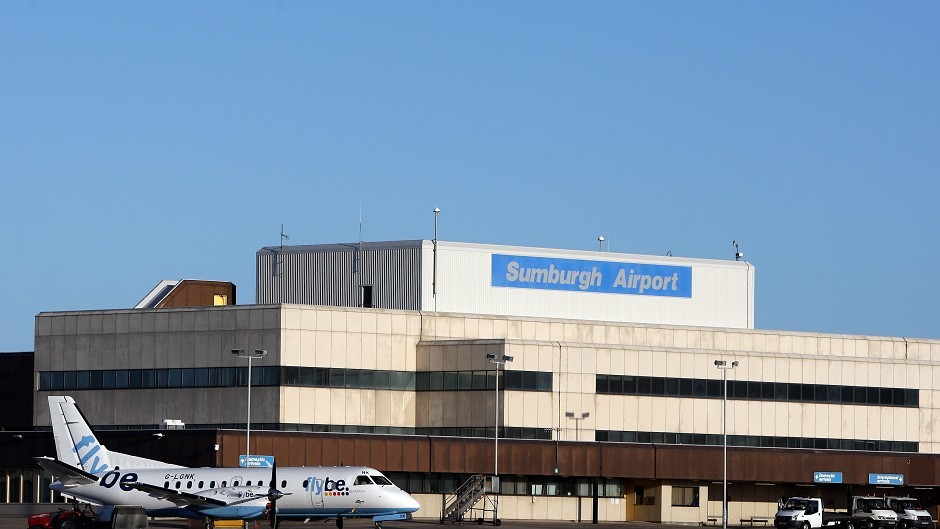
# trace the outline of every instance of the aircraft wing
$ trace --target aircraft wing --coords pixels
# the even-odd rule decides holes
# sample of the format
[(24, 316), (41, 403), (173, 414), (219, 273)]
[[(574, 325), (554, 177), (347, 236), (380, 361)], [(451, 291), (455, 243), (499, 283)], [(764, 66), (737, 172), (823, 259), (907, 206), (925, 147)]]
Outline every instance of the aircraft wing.
[(50, 457), (35, 457), (36, 462), (43, 468), (51, 473), (58, 480), (64, 485), (71, 486), (90, 484), (99, 481), (99, 477), (89, 473), (79, 468), (72, 466)]
[(181, 507), (216, 507), (225, 506), (231, 504), (220, 500), (186, 492), (162, 487), (145, 483), (138, 482), (130, 484), (131, 487), (144, 492), (155, 498), (169, 501)]

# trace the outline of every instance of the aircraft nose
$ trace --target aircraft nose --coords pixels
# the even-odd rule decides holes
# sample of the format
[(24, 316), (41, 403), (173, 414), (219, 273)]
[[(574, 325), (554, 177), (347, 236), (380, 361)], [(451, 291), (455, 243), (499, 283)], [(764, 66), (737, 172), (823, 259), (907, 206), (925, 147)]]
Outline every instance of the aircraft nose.
[(414, 512), (416, 511), (421, 507), (418, 501), (413, 498), (410, 494), (404, 493), (403, 504), (405, 507), (405, 512)]

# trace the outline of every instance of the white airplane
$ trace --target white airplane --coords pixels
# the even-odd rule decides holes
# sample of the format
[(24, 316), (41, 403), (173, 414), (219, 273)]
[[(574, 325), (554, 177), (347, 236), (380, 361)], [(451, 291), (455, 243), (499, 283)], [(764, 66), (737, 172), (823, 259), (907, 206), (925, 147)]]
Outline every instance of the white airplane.
[(367, 467), (326, 467), (252, 468), (191, 468), (109, 451), (98, 440), (72, 398), (67, 396), (50, 396), (49, 401), (57, 458), (36, 457), (37, 463), (57, 478), (49, 487), (65, 496), (103, 507), (95, 513), (103, 521), (109, 521), (115, 505), (142, 506), (149, 516), (179, 517), (201, 519), (232, 519), (255, 520), (268, 517), (273, 528), (282, 519), (307, 520), (335, 518), (337, 527), (342, 528), (344, 518), (370, 516), (378, 528), (382, 521), (408, 519), (419, 507), (419, 503), (378, 471)]

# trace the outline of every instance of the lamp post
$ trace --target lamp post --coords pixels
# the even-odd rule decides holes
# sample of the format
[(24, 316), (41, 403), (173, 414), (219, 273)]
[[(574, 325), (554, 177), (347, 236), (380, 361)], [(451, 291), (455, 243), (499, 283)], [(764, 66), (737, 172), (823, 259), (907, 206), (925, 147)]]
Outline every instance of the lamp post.
[(253, 351), (248, 351), (241, 349), (232, 349), (231, 354), (239, 358), (248, 358), (248, 391), (247, 412), (246, 435), (246, 451), (245, 466), (250, 467), (250, 434), (251, 398), (252, 358), (262, 358), (267, 355), (267, 350), (257, 349)]
[(495, 420), (494, 443), (494, 474), (491, 486), (494, 492), (494, 516), (493, 521), (494, 525), (499, 525), (498, 512), (498, 492), (499, 488), (498, 467), (499, 410), (499, 384), (500, 380), (499, 373), (500, 366), (513, 361), (514, 357), (503, 354), (498, 355), (496, 354), (488, 353), (486, 357), (488, 361), (496, 366), (495, 391)]
[(574, 420), (576, 423), (576, 441), (579, 441), (579, 426), (580, 422), (590, 416), (590, 412), (583, 412), (580, 417), (576, 417), (574, 412), (566, 412), (565, 415), (568, 419)]
[(725, 360), (715, 360), (714, 365), (722, 372), (723, 388), (722, 424), (723, 436), (723, 484), (722, 515), (722, 525), (723, 529), (727, 529), (728, 517), (727, 494), (727, 397), (727, 371), (733, 369), (739, 365), (739, 361), (732, 361), (729, 366)]
[(433, 260), (432, 283), (432, 294), (434, 305), (434, 310), (437, 311), (436, 298), (437, 268), (437, 255), (438, 233), (438, 218), (441, 210), (439, 208), (435, 207), (433, 211), (434, 215), (434, 228), (433, 251)]

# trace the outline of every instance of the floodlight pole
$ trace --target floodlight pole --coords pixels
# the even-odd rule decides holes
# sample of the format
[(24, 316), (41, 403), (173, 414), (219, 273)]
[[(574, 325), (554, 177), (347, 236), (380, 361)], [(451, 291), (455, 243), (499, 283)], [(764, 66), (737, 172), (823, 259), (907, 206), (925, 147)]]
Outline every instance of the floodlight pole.
[(733, 369), (739, 365), (739, 361), (732, 361), (729, 366), (725, 360), (715, 360), (714, 365), (722, 372), (723, 388), (722, 425), (723, 435), (723, 482), (722, 515), (722, 528), (727, 529), (728, 522), (727, 487), (727, 384), (727, 371)]
[(245, 466), (250, 467), (250, 439), (251, 391), (252, 369), (252, 358), (261, 358), (267, 355), (267, 350), (256, 349), (252, 352), (247, 352), (242, 349), (232, 349), (230, 353), (239, 358), (248, 358), (248, 371), (247, 412), (246, 435), (246, 451)]
[(494, 526), (500, 524), (498, 516), (498, 491), (499, 487), (498, 468), (498, 449), (499, 427), (499, 370), (500, 366), (513, 361), (514, 357), (504, 354), (498, 355), (489, 353), (485, 356), (489, 362), (495, 364), (496, 368), (495, 387), (495, 419), (494, 442), (494, 474), (491, 487), (494, 493), (494, 509), (493, 522)]

